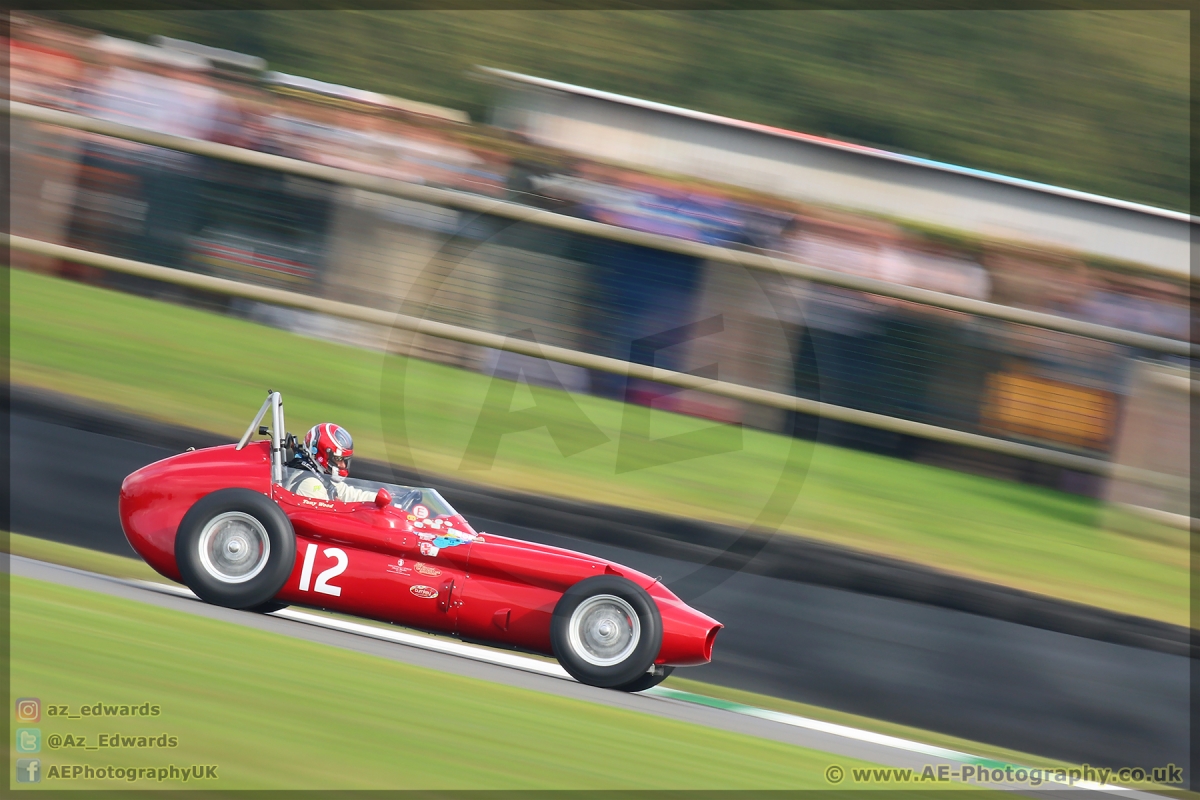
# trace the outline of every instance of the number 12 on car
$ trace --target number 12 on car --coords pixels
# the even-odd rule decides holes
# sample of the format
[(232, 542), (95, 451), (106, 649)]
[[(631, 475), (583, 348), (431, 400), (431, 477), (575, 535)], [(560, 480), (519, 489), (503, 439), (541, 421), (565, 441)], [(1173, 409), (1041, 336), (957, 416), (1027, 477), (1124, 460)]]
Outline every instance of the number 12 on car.
[[(318, 574), (315, 582), (312, 586), (312, 591), (340, 597), (342, 591), (341, 587), (329, 584), (329, 580), (343, 573), (348, 565), (348, 558), (345, 552), (338, 548), (327, 548), (322, 552), (325, 557), (334, 559), (336, 563)], [(309, 543), (306, 550), (299, 585), (299, 591), (309, 591), (313, 568), (318, 548), (317, 544)]]

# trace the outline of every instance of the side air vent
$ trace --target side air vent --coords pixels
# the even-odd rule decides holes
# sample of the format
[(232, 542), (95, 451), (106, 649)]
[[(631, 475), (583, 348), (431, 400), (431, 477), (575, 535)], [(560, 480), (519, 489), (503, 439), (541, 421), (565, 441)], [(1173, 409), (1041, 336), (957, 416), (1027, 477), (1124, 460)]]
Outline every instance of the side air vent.
[(509, 625), (511, 614), (511, 609), (507, 608), (503, 608), (496, 611), (493, 616), (493, 624), (502, 631), (507, 631)]

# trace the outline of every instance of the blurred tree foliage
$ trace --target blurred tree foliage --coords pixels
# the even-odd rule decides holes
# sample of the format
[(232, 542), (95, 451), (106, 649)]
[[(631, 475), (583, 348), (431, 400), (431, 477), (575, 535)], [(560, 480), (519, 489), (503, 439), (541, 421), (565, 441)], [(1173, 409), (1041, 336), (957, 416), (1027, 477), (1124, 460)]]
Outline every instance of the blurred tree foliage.
[(54, 13), (58, 19), (143, 41), (155, 32), (265, 57), (273, 69), (467, 110), (476, 119), (484, 119), (493, 89), (470, 76), (473, 65), (488, 65), (793, 129), (868, 143), (969, 166), (1176, 209), (1188, 208), (1189, 100), (1188, 16), (1174, 11), (480, 11), (223, 11), (175, 12), (111, 11)]

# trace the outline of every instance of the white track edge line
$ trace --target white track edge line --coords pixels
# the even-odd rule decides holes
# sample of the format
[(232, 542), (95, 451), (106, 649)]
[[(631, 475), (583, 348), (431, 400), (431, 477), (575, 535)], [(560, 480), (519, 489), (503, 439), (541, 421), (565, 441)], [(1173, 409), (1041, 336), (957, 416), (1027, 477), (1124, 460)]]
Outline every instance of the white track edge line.
[[(572, 679), (561, 666), (506, 652), (384, 629), (379, 627), (285, 608), (268, 615), (307, 624), (393, 642), (408, 646), (450, 654), (476, 660), (566, 679)], [(138, 585), (151, 590), (199, 600), (194, 593), (184, 587), (178, 587), (151, 581), (135, 581)]]

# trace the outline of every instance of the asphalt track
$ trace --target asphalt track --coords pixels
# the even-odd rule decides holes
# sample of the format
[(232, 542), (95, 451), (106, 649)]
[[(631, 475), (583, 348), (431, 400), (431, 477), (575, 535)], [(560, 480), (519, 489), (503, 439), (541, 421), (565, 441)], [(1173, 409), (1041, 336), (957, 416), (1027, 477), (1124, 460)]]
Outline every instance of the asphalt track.
[[(695, 606), (725, 623), (711, 665), (688, 671), (685, 676), (946, 733), (1048, 757), (1092, 765), (1149, 767), (1188, 763), (1188, 659), (1177, 656), (1071, 636), (939, 608), (739, 573), (695, 601)], [(131, 554), (115, 514), (117, 493), (122, 476), (173, 451), (12, 415), (12, 530), (114, 553)], [(696, 568), (692, 564), (572, 539), (557, 534), (473, 520), (476, 528), (595, 553), (663, 578), (667, 585)]]

